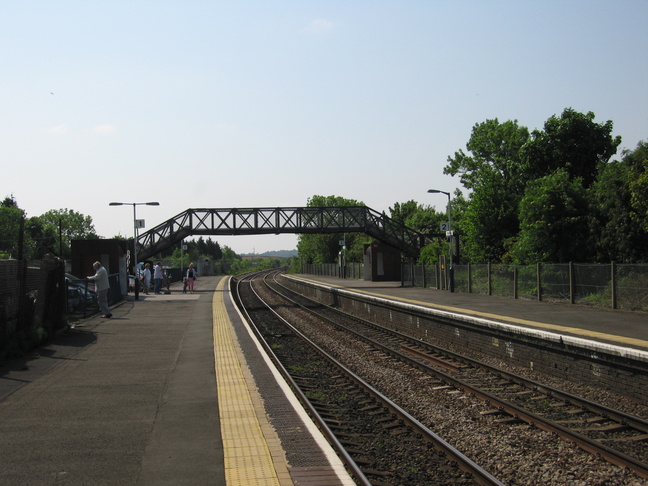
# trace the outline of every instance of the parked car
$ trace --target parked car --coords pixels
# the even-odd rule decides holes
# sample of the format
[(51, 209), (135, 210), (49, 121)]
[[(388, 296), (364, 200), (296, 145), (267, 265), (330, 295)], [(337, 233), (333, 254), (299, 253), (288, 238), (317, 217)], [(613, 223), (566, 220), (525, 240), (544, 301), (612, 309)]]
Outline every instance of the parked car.
[(82, 304), (89, 306), (98, 305), (98, 299), (96, 294), (94, 282), (84, 279), (80, 279), (70, 274), (66, 274), (65, 278), (68, 291), (68, 302), (73, 294), (72, 290), (77, 290), (79, 303), (75, 305), (77, 307)]
[(66, 273), (65, 275), (66, 279), (70, 280), (73, 284), (78, 286), (85, 292), (86, 287), (91, 293), (96, 293), (95, 286), (95, 282), (84, 278), (80, 278), (70, 274)]
[(79, 289), (76, 285), (70, 284), (68, 281), (67, 286), (67, 299), (68, 313), (74, 313), (79, 307), (82, 301), (82, 295)]

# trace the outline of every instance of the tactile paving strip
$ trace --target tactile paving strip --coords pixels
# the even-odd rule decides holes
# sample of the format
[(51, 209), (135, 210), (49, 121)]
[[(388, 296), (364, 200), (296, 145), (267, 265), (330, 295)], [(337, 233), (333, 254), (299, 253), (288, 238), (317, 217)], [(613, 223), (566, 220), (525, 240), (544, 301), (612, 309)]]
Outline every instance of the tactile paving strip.
[(226, 481), (228, 486), (281, 485), (279, 481), (268, 446), (254, 408), (244, 377), (239, 356), (234, 345), (230, 322), (226, 312), (223, 300), (223, 289), (228, 279), (224, 278), (218, 283), (213, 302), (214, 351), (221, 425), (221, 432), (223, 443)]

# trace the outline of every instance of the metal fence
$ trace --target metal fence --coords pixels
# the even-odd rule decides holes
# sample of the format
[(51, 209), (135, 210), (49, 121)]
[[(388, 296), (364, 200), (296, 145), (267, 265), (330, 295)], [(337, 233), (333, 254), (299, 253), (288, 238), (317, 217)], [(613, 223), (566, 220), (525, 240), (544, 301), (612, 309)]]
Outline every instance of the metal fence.
[(0, 358), (19, 354), (38, 344), (65, 326), (65, 312), (64, 263), (58, 259), (49, 259), (34, 263), (18, 260), (0, 260)]
[[(454, 291), (551, 302), (558, 302), (629, 311), (648, 312), (648, 264), (591, 264), (566, 263), (560, 264), (517, 265), (497, 264), (483, 264), (453, 265)], [(434, 265), (402, 264), (402, 285), (449, 290), (450, 277), (444, 262)], [(363, 264), (354, 264), (353, 273), (343, 272), (339, 264), (313, 264), (303, 266), (302, 273), (316, 275), (352, 278), (364, 278)]]
[(349, 263), (343, 266), (336, 263), (329, 263), (327, 264), (305, 264), (302, 268), (302, 273), (307, 274), (323, 276), (329, 276), (341, 278), (356, 279), (364, 279), (364, 265), (361, 263)]
[[(0, 260), (0, 360), (19, 355), (44, 342), (74, 321), (96, 314), (98, 310), (97, 300), (92, 287), (86, 279), (75, 279), (65, 273), (65, 262), (57, 258), (49, 258), (41, 261), (9, 260)], [(111, 288), (109, 292), (109, 303), (115, 303), (123, 298), (120, 289), (119, 275), (115, 274), (109, 276)]]

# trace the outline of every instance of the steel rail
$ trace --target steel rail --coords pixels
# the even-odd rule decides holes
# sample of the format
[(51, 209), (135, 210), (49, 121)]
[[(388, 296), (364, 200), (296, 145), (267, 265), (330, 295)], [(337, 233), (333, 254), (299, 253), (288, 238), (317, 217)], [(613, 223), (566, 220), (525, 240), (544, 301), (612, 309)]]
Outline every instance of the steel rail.
[[(387, 328), (375, 323), (358, 317), (338, 309), (328, 306), (327, 310), (357, 321), (410, 342), (414, 342), (418, 345), (422, 346), (473, 367), (482, 369), (514, 382), (519, 385), (548, 395), (556, 399), (562, 400), (572, 405), (580, 407), (587, 411), (601, 415), (612, 420), (648, 434), (648, 422), (640, 417), (613, 409), (607, 406), (542, 383), (490, 365), (477, 360), (437, 346), (431, 343), (417, 339), (396, 330)], [(277, 280), (276, 284), (292, 293), (296, 293)], [(305, 296), (299, 295), (303, 298), (314, 302), (318, 302)], [(433, 358), (425, 357), (432, 360)]]
[[(250, 324), (252, 330), (268, 356), (270, 357), (279, 372), (287, 382), (297, 397), (300, 402), (306, 409), (308, 413), (331, 445), (336, 451), (350, 473), (361, 486), (372, 486), (372, 484), (366, 477), (360, 468), (336, 437), (324, 420), (316, 410), (286, 369), (281, 363), (273, 351), (260, 334), (254, 321), (241, 301), (239, 288), (246, 279), (252, 279), (257, 274), (248, 274), (245, 278), (238, 280), (236, 284), (236, 289), (232, 289), (237, 301), (239, 307), (247, 320)], [(284, 322), (286, 321), (279, 316), (272, 309), (272, 312)], [(257, 295), (260, 301), (269, 308), (265, 302)], [(250, 288), (253, 290), (250, 283)]]
[[(648, 422), (640, 417), (610, 408), (604, 405), (553, 387), (492, 366), (477, 360), (458, 354), (425, 341), (415, 339), (403, 333), (366, 320), (332, 307), (327, 307), (330, 311), (335, 312), (374, 327), (379, 328), (385, 332), (398, 336), (404, 339), (418, 344), (474, 367), (480, 368), (510, 380), (518, 384), (541, 392), (574, 405), (579, 406), (588, 411), (602, 415), (609, 419), (623, 424), (642, 432), (648, 433)], [(395, 309), (402, 310), (402, 308), (382, 303), (380, 305), (388, 309)], [(277, 281), (278, 285), (290, 292), (295, 292)], [(444, 322), (452, 323), (452, 319), (446, 318)], [(360, 294), (359, 299), (363, 302), (370, 302), (363, 299)], [(306, 299), (317, 302), (305, 296), (301, 296)]]
[[(577, 432), (542, 417), (470, 384), (445, 372), (435, 369), (399, 351), (384, 345), (377, 341), (345, 327), (337, 321), (323, 315), (312, 309), (302, 305), (284, 294), (284, 297), (308, 312), (350, 333), (381, 350), (416, 367), (442, 379), (453, 386), (481, 399), (512, 416), (540, 429), (556, 434), (566, 440), (577, 444), (581, 449), (604, 458), (609, 462), (618, 466), (629, 468), (642, 478), (648, 478), (648, 465), (636, 459)], [(381, 327), (385, 333), (396, 334), (411, 340), (412, 338), (397, 332), (382, 327), (336, 309), (326, 308), (356, 321), (366, 323), (374, 328)], [(300, 297), (313, 302), (318, 302), (301, 295)], [(600, 409), (608, 408), (599, 404)], [(538, 384), (547, 389), (551, 387)], [(569, 395), (561, 391), (564, 396)], [(522, 380), (526, 380), (521, 377), (516, 377)], [(502, 370), (496, 370), (497, 374)]]
[[(368, 393), (375, 397), (411, 427), (416, 430), (424, 437), (431, 442), (440, 450), (448, 455), (463, 470), (471, 474), (480, 485), (505, 485), (487, 471), (420, 422), (406, 411), (341, 363), (302, 333), (279, 314), (260, 297), (258, 297), (274, 315), (287, 325), (289, 329), (302, 339), (332, 364), (340, 369), (352, 380)], [(275, 293), (274, 289), (268, 287)]]

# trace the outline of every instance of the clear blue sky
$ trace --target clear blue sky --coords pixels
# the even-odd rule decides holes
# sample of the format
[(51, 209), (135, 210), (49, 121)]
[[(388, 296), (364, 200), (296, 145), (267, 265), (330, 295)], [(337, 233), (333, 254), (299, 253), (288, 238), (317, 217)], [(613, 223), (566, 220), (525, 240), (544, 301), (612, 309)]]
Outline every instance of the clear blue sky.
[[(622, 148), (634, 149), (639, 141), (648, 139), (648, 0), (441, 1), (180, 1), (0, 0), (0, 197), (12, 195), (30, 217), (65, 207), (92, 217), (97, 231), (103, 237), (132, 234), (132, 208), (107, 206), (110, 201), (134, 202), (159, 201), (161, 206), (137, 208), (148, 229), (190, 208), (305, 206), (312, 195), (334, 195), (357, 200), (380, 212), (397, 203), (413, 200), (445, 210), (445, 196), (425, 193), (430, 188), (452, 191), (460, 185), (457, 179), (442, 174), (448, 156), (465, 147), (474, 124), (491, 118), (514, 119), (530, 129), (542, 128), (544, 121), (568, 107), (596, 114), (596, 122), (614, 121), (614, 134), (623, 136)], [(296, 236), (214, 238), (239, 253), (296, 248)]]

